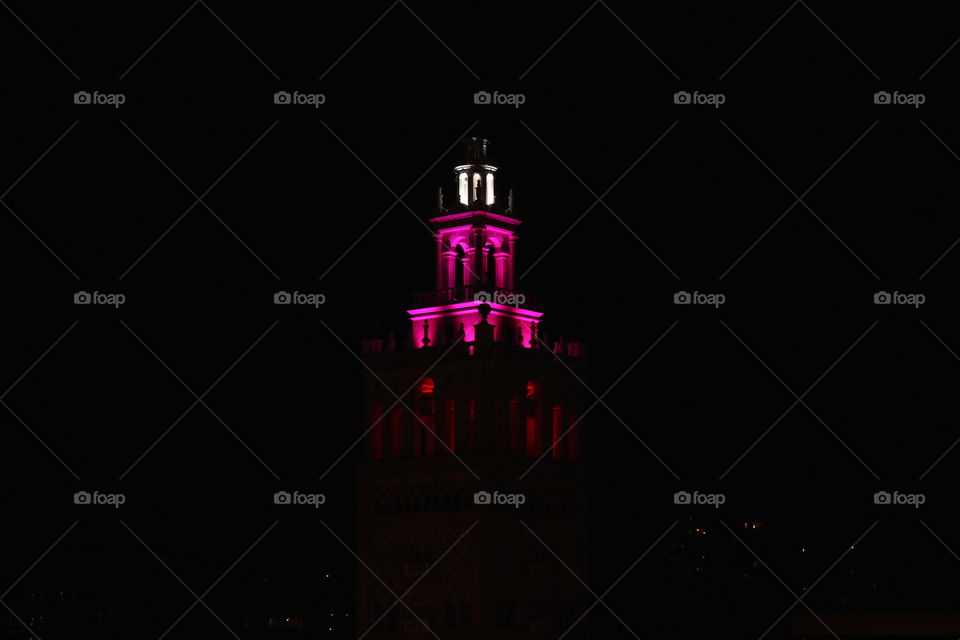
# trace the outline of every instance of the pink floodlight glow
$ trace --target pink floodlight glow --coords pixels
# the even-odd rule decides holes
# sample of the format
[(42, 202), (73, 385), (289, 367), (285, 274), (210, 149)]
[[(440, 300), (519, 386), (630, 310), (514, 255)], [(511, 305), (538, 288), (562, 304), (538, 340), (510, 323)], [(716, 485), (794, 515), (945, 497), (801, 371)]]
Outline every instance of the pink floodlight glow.
[[(468, 343), (475, 340), (475, 325), (482, 323), (482, 316), (479, 311), (480, 304), (484, 304), (479, 300), (407, 310), (412, 322), (414, 346), (423, 347), (423, 323), (427, 322), (427, 337), (433, 346), (441, 344), (445, 335), (451, 330), (457, 336), (462, 322), (464, 333), (464, 338)], [(532, 333), (533, 325), (539, 321), (543, 314), (539, 312), (496, 303), (487, 303), (490, 308), (487, 321), (496, 327), (495, 340), (504, 341), (505, 337), (512, 342), (520, 329), (523, 332), (526, 349)]]
[[(465, 302), (408, 310), (412, 318), (421, 320), (441, 317), (461, 315), (477, 311), (482, 302), (476, 301)], [(531, 321), (537, 321), (544, 313), (496, 303), (487, 303), (491, 310), (489, 315), (494, 316), (518, 317)]]
[(441, 223), (470, 218), (474, 216), (483, 216), (498, 221), (513, 225), (520, 225), (521, 221), (517, 219), (485, 211), (478, 210), (451, 214), (430, 219), (431, 223)]

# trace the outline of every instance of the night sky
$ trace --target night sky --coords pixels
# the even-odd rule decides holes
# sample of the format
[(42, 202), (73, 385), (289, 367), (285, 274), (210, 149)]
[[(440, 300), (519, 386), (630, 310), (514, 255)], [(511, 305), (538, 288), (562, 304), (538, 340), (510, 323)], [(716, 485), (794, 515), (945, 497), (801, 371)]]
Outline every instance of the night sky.
[[(518, 290), (538, 297), (544, 330), (586, 343), (588, 399), (602, 398), (585, 423), (585, 456), (589, 469), (590, 589), (605, 601), (586, 617), (592, 636), (687, 637), (709, 630), (731, 637), (787, 637), (789, 614), (838, 613), (957, 613), (956, 598), (939, 587), (960, 577), (960, 532), (955, 518), (960, 362), (956, 277), (960, 258), (960, 136), (954, 80), (960, 68), (956, 23), (947, 7), (789, 1), (756, 8), (680, 3), (659, 7), (617, 2), (320, 3), (249, 7), (211, 0), (149, 5), (0, 3), (4, 117), (0, 126), (0, 265), (5, 295), (0, 426), (6, 552), (0, 555), (0, 595), (12, 638), (27, 638), (31, 612), (71, 610), (51, 594), (111, 593), (90, 606), (130, 617), (119, 628), (156, 638), (202, 597), (166, 637), (257, 637), (266, 615), (298, 615), (333, 637), (358, 637), (350, 617), (356, 573), (356, 441), (360, 434), (360, 339), (404, 332), (413, 293), (434, 287), (435, 246), (426, 226), (440, 186), (451, 199), (465, 136), (489, 138), (500, 199), (512, 187), (521, 228)], [(276, 507), (271, 496), (280, 490), (324, 493), (320, 510)], [(320, 308), (272, 304), (280, 290), (325, 294)], [(124, 494), (122, 507), (73, 504), (77, 491)], [(721, 507), (674, 505), (677, 491), (724, 495)], [(121, 307), (73, 304), (77, 291), (124, 295)], [(41, 638), (98, 636), (99, 628), (58, 631), (49, 620), (33, 622)], [(679, 291), (724, 295), (721, 307), (673, 304)], [(274, 104), (278, 91), (324, 95), (322, 106)], [(874, 504), (878, 491), (924, 496), (922, 506)], [(523, 105), (474, 103), (480, 91), (523, 95)], [(923, 294), (923, 304), (874, 304), (876, 293)], [(123, 96), (123, 105), (74, 103), (81, 91)], [(675, 93), (723, 96), (723, 104), (676, 104)], [(874, 103), (877, 91), (898, 97), (922, 95), (923, 105)]]

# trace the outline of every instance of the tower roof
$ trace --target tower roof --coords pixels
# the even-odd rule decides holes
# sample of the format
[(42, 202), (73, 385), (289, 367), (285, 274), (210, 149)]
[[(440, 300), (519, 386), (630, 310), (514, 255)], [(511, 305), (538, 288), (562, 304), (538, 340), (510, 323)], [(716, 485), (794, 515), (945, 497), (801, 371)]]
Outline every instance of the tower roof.
[(473, 137), (465, 138), (464, 145), (464, 160), (466, 164), (486, 165), (490, 165), (489, 151), (490, 141), (485, 138)]

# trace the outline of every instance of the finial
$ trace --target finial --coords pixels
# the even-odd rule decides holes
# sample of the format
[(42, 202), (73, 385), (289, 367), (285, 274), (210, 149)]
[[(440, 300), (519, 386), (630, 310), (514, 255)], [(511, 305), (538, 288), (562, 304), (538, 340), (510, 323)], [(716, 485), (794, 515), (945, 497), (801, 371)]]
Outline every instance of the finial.
[(490, 305), (484, 302), (479, 305), (478, 310), (481, 316), (481, 324), (488, 324), (487, 317), (491, 310)]
[(423, 324), (423, 337), (421, 341), (423, 347), (428, 347), (431, 341), (428, 335), (429, 325), (428, 321), (425, 320)]
[(507, 211), (512, 212), (514, 207), (514, 201), (513, 190), (512, 188), (508, 190), (508, 200)]
[(437, 211), (444, 211), (443, 202), (443, 191), (442, 187), (438, 187), (437, 202)]

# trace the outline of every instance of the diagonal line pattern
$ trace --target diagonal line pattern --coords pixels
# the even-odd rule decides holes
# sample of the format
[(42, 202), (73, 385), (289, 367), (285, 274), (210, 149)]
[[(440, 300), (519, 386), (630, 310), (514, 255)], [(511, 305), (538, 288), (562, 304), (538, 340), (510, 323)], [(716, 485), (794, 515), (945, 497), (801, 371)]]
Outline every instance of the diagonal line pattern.
[(384, 617), (398, 604), (403, 605), (416, 620), (436, 638), (440, 640), (437, 635), (407, 603), (403, 600), (424, 577), (431, 571), (478, 525), (480, 521), (475, 521), (410, 585), (402, 595), (398, 596), (392, 588), (358, 555), (353, 550), (327, 523), (321, 520), (321, 524), (326, 528), (333, 538), (337, 540), (364, 568), (369, 573), (395, 598), (395, 602), (359, 636), (357, 640), (362, 640), (368, 633), (374, 629), (379, 621)]
[[(621, 419), (603, 399), (667, 334), (677, 325), (679, 321), (674, 322), (615, 382), (607, 387), (602, 396), (597, 394), (561, 357), (555, 356), (555, 361), (559, 362), (596, 400), (565, 432), (558, 437), (557, 442), (561, 441), (594, 406), (601, 405), (639, 442), (644, 446), (647, 450), (674, 478), (679, 480), (679, 476), (671, 468), (642, 438)], [(531, 470), (537, 464), (545, 457), (545, 451), (534, 462), (520, 478), (522, 480)], [(538, 337), (536, 338), (548, 352), (551, 348)]]
[(0, 4), (51, 54), (73, 77), (78, 82), (80, 78), (74, 71), (38, 34), (14, 12), (4, 0), (0, 0)]
[(570, 32), (591, 12), (595, 9), (597, 5), (602, 5), (615, 20), (626, 29), (628, 33), (642, 45), (677, 81), (681, 79), (672, 68), (638, 35), (635, 30), (628, 25), (604, 0), (596, 0), (547, 48), (545, 52), (538, 57), (519, 77), (519, 80), (523, 80)]
[[(523, 120), (519, 121), (536, 140), (593, 196), (595, 200), (594, 204), (574, 222), (560, 238), (561, 239), (578, 223), (598, 204), (602, 204), (608, 211), (675, 279), (680, 280), (679, 276), (653, 250), (603, 199), (636, 165), (642, 159), (680, 122), (676, 120), (641, 156), (637, 161), (600, 196), (550, 148)], [(559, 241), (559, 238), (521, 275), (521, 279), (541, 260), (546, 253), (553, 249)]]
[(4, 200), (15, 187), (49, 154), (79, 123), (79, 120), (72, 123), (14, 182), (0, 195), (0, 202), (15, 219), (76, 279), (80, 280), (79, 276)]
[(202, 0), (195, 0), (136, 60), (135, 60), (119, 78), (119, 80), (123, 80), (184, 18), (198, 5), (202, 5), (213, 18), (218, 22), (276, 79), (280, 79), (271, 67), (264, 62), (262, 58), (255, 53), (244, 40), (239, 37), (236, 32), (225, 23), (220, 16), (211, 9), (207, 3)]
[(190, 386), (163, 361), (158, 354), (131, 329), (129, 325), (121, 320), (122, 325), (195, 399), (183, 414), (165, 431), (154, 442), (120, 477), (121, 480), (128, 475), (137, 464), (164, 439), (171, 430), (199, 403), (278, 481), (280, 476), (258, 455), (246, 443), (239, 435), (222, 420), (204, 400), (217, 384), (245, 358), (273, 329), (280, 321), (274, 321), (227, 369), (207, 389), (203, 394), (197, 395)]
[[(457, 144), (475, 128), (479, 121), (474, 121), (434, 162), (426, 171), (399, 196), (393, 190), (371, 167), (328, 126), (325, 122), (321, 122), (330, 134), (382, 185), (396, 200), (358, 237), (321, 275), (319, 279), (323, 279), (387, 216), (397, 204), (402, 204), (427, 231), (433, 236), (435, 231), (403, 200), (433, 169)], [(470, 265), (465, 265), (471, 273)]]
[(121, 520), (121, 523), (127, 530), (166, 570), (172, 576), (195, 598), (195, 602), (160, 636), (160, 640), (166, 636), (197, 604), (201, 604), (235, 639), (241, 640), (240, 636), (203, 600), (223, 578), (265, 538), (280, 522), (276, 521), (249, 546), (227, 569), (203, 594), (199, 595), (139, 536), (127, 523)]
[[(397, 404), (403, 406), (424, 428), (430, 434), (476, 479), (480, 479), (470, 466), (458, 455), (447, 444), (435, 431), (430, 429), (418, 414), (403, 400), (404, 396), (412, 390), (413, 386), (408, 389), (403, 395), (399, 395), (359, 356), (350, 349), (346, 342), (335, 333), (324, 321), (320, 322), (334, 338), (386, 389), (396, 400), (372, 426), (360, 436), (334, 464), (335, 465), (369, 433)], [(454, 349), (462, 342), (462, 337), (459, 337), (448, 346), (437, 360), (420, 378), (424, 377)], [(324, 473), (325, 477), (330, 469)]]
[(800, 404), (856, 459), (878, 481), (879, 477), (866, 462), (835, 433), (804, 400), (807, 394), (834, 368), (867, 336), (880, 321), (876, 321), (849, 347), (831, 365), (802, 395), (797, 395), (776, 372), (725, 323), (721, 320), (722, 326), (763, 366), (795, 399), (793, 404), (758, 438), (754, 442), (720, 477), (722, 481), (731, 471), (796, 405)]
[(8, 587), (0, 597), (0, 602), (20, 625), (25, 629), (30, 632), (31, 636), (41, 640), (43, 639), (4, 601), (14, 589), (78, 524), (79, 520), (72, 523), (17, 579)]
[(270, 268), (250, 246), (237, 235), (229, 225), (203, 200), (210, 192), (244, 158), (275, 128), (279, 121), (275, 121), (226, 169), (201, 195), (197, 195), (195, 191), (161, 158), (154, 151), (150, 146), (125, 123), (121, 121), (123, 126), (195, 199), (195, 200), (154, 243), (121, 274), (120, 281), (169, 233), (197, 204), (201, 204), (276, 280), (281, 280), (274, 270)]
[(721, 523), (734, 538), (785, 588), (795, 601), (757, 640), (761, 640), (768, 635), (773, 628), (798, 604), (802, 604), (831, 634), (838, 640), (841, 640), (838, 636), (803, 599), (809, 594), (812, 589), (828, 575), (840, 561), (876, 527), (879, 521), (874, 522), (855, 542), (848, 546), (837, 560), (799, 596), (786, 583), (779, 575), (775, 573), (765, 561), (756, 554), (753, 550), (731, 527), (721, 520)]
[(596, 600), (572, 624), (557, 640), (561, 640), (572, 631), (575, 626), (598, 604), (602, 604), (613, 617), (636, 639), (641, 639), (612, 608), (603, 600), (636, 566), (641, 561), (675, 528), (679, 521), (675, 521), (658, 537), (656, 541), (627, 568), (601, 595), (597, 595), (591, 587), (525, 522), (521, 519), (521, 523), (527, 530)]
[(822, 181), (824, 177), (834, 169), (841, 160), (853, 150), (880, 121), (875, 122), (829, 166), (827, 170), (816, 180), (799, 196), (736, 132), (721, 120), (720, 122), (728, 131), (795, 199), (785, 212), (752, 244), (722, 273), (718, 280), (722, 280), (739, 262), (743, 260), (762, 239), (766, 237), (797, 204), (802, 204), (813, 217), (872, 275), (879, 281), (879, 276), (856, 254), (848, 244), (842, 240), (824, 220), (817, 215), (804, 199), (814, 187)]
[(803, 6), (848, 52), (867, 70), (874, 79), (879, 80), (880, 78), (848, 44), (825, 22), (816, 14), (804, 0), (795, 0), (774, 22), (771, 26), (766, 29), (748, 48), (740, 57), (735, 60), (719, 78), (719, 80), (723, 80), (743, 59), (747, 54), (751, 52), (768, 33), (778, 24), (799, 4)]

